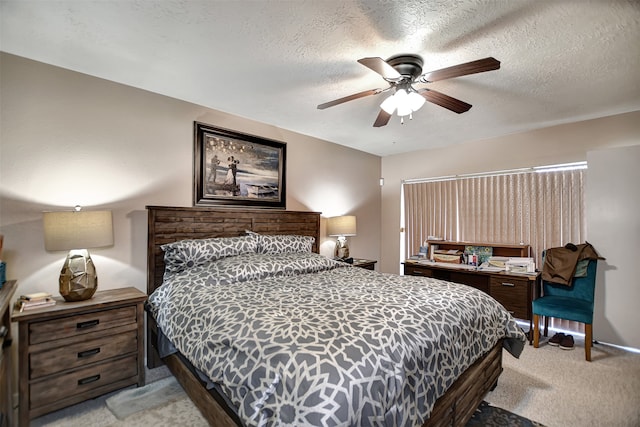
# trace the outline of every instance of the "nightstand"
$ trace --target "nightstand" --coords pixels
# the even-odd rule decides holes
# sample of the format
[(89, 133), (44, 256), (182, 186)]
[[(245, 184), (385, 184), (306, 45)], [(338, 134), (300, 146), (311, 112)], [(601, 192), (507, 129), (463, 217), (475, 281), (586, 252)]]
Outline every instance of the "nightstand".
[(14, 279), (1, 285), (0, 294), (0, 343), (1, 343), (0, 356), (0, 426), (7, 427), (14, 425), (13, 418), (13, 375), (14, 370), (13, 365), (13, 358), (10, 315), (11, 309), (10, 304), (17, 287), (17, 283)]
[(89, 301), (66, 302), (60, 297), (56, 297), (56, 305), (19, 312), (15, 309), (11, 320), (18, 322), (19, 338), (19, 426), (28, 426), (30, 420), (45, 414), (133, 384), (144, 385), (144, 314), (143, 305), (147, 295), (132, 287), (97, 292)]
[(360, 259), (358, 259), (354, 258), (353, 262), (353, 266), (362, 268), (370, 270), (374, 270), (375, 268), (375, 264), (378, 262), (374, 260)]

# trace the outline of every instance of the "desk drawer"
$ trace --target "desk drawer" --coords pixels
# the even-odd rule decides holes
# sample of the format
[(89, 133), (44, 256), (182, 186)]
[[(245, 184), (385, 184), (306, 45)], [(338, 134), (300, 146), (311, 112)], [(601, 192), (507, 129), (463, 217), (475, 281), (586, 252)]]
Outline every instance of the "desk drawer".
[(530, 311), (528, 293), (530, 284), (530, 280), (516, 278), (507, 276), (505, 277), (498, 277), (492, 276), (490, 283), (490, 295), (504, 306), (514, 317), (522, 319), (529, 319), (529, 313)]
[(65, 370), (69, 369), (73, 369), (104, 360), (129, 353), (135, 353), (137, 350), (137, 330), (133, 330), (129, 332), (115, 335), (108, 335), (71, 345), (57, 348), (53, 350), (34, 353), (30, 355), (30, 370), (29, 377), (33, 379)]
[(422, 276), (425, 277), (433, 277), (433, 272), (431, 269), (421, 268), (416, 266), (404, 264), (404, 275)]
[(136, 306), (129, 306), (110, 310), (97, 311), (98, 312), (47, 320), (46, 321), (30, 323), (29, 340), (30, 345), (76, 336), (80, 336), (86, 334), (128, 324), (136, 324)]
[(54, 376), (39, 382), (35, 382), (31, 384), (29, 404), (31, 410), (75, 395), (87, 393), (91, 390), (132, 377), (137, 376), (137, 354), (129, 357), (119, 359), (70, 372), (64, 375)]

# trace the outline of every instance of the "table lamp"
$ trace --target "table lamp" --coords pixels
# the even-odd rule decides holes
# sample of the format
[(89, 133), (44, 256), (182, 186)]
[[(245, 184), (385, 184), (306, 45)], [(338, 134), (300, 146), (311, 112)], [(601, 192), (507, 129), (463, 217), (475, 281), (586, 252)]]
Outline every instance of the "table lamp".
[(45, 248), (48, 251), (68, 250), (69, 252), (61, 272), (59, 280), (59, 292), (66, 301), (78, 301), (90, 299), (97, 289), (98, 283), (95, 267), (87, 249), (113, 245), (113, 238), (112, 215), (111, 211), (81, 211), (78, 205), (75, 211), (44, 212), (43, 222), (44, 226)]
[(356, 216), (347, 215), (345, 216), (340, 216), (328, 218), (327, 233), (328, 235), (337, 237), (336, 245), (334, 254), (336, 258), (344, 259), (349, 258), (349, 251), (346, 236), (356, 236)]

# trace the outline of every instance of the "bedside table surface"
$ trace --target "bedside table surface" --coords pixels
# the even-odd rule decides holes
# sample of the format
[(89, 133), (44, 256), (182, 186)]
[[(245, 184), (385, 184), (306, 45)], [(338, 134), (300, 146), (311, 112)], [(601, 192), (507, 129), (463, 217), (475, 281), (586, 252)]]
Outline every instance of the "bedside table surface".
[(377, 261), (376, 260), (372, 260), (359, 258), (353, 258), (354, 264), (359, 263), (377, 263)]
[(125, 303), (146, 301), (147, 295), (136, 288), (131, 287), (100, 291), (96, 292), (93, 297), (87, 300), (74, 302), (68, 302), (58, 295), (52, 298), (57, 301), (55, 305), (32, 309), (21, 312), (14, 309), (11, 320), (14, 321), (20, 321), (37, 319), (41, 317), (49, 317), (57, 312), (64, 312), (64, 314), (72, 314), (76, 312), (86, 311), (87, 307), (104, 308)]
[(354, 258), (353, 260), (353, 264), (351, 264), (355, 267), (359, 267), (368, 269), (373, 270), (375, 265), (378, 262), (375, 260), (371, 260), (358, 258)]

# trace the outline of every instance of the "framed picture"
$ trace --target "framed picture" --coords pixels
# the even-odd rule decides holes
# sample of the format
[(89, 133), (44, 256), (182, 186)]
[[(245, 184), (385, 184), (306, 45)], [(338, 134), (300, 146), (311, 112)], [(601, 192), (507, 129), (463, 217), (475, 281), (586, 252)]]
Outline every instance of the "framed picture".
[(286, 143), (215, 127), (194, 121), (194, 205), (230, 205), (280, 208), (284, 209), (286, 205), (285, 168), (286, 164)]

